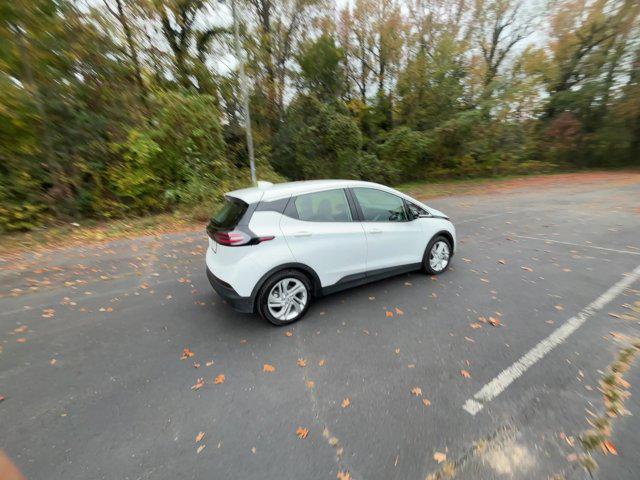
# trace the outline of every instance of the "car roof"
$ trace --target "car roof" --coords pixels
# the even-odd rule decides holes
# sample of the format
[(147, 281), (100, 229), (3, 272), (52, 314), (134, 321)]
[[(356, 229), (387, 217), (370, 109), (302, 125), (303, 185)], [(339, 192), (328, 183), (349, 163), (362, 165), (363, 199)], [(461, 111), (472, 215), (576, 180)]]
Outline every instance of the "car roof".
[(227, 195), (241, 200), (249, 204), (261, 201), (270, 201), (295, 195), (309, 193), (337, 188), (358, 187), (373, 187), (393, 192), (397, 192), (389, 187), (370, 182), (354, 180), (326, 180), (317, 180), (301, 181), (272, 184), (265, 182), (259, 182), (258, 186), (228, 192)]

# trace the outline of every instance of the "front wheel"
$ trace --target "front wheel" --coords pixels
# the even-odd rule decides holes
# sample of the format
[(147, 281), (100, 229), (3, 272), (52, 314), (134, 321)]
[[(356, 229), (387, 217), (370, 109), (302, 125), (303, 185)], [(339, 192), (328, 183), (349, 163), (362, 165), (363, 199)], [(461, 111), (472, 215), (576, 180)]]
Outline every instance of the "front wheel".
[(258, 298), (258, 309), (260, 314), (271, 323), (278, 326), (293, 323), (304, 316), (311, 302), (311, 289), (309, 279), (301, 272), (294, 270), (286, 270), (275, 274), (267, 280), (261, 289)]
[(423, 269), (429, 274), (434, 275), (442, 273), (448, 268), (451, 254), (451, 245), (449, 241), (446, 237), (440, 235), (433, 238), (427, 247), (423, 260)]

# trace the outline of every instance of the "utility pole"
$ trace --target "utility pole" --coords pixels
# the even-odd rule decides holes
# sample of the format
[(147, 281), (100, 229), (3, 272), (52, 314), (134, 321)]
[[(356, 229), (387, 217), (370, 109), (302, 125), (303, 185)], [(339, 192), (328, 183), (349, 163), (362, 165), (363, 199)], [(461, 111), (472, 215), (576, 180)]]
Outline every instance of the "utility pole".
[(239, 26), (236, 9), (236, 0), (231, 0), (232, 13), (234, 28), (234, 40), (236, 57), (239, 65), (239, 77), (245, 121), (245, 127), (247, 146), (250, 164), (251, 180), (254, 186), (257, 182), (255, 169), (254, 150), (249, 105), (249, 95), (247, 81), (244, 69), (244, 61), (240, 43), (239, 32)]

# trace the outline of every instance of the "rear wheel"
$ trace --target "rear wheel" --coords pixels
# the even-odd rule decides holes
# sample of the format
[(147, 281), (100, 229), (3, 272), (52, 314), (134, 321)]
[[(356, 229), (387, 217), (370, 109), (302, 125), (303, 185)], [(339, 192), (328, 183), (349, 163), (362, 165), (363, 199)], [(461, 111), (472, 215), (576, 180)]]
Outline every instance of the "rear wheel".
[(451, 254), (451, 245), (449, 241), (446, 237), (440, 235), (433, 238), (427, 247), (423, 260), (423, 267), (426, 272), (433, 275), (442, 273), (448, 268)]
[(258, 298), (258, 309), (260, 314), (274, 325), (285, 325), (295, 322), (304, 316), (311, 302), (311, 285), (307, 276), (296, 270), (286, 270), (275, 274), (267, 280), (261, 289)]

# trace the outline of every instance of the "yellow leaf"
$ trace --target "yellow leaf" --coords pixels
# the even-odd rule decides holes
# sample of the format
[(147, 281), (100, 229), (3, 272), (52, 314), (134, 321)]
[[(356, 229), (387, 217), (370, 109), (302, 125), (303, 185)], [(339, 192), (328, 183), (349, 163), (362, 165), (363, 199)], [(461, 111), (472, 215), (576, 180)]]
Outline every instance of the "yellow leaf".
[(297, 360), (297, 362), (298, 366), (302, 367), (306, 367), (307, 365), (307, 361), (305, 359), (301, 358)]
[(351, 477), (348, 471), (344, 472), (343, 471), (339, 471), (337, 475), (337, 479), (340, 480), (351, 480)]
[(224, 374), (219, 374), (221, 375), (216, 376), (214, 380), (214, 384), (222, 384), (225, 380), (226, 378)]
[(415, 387), (411, 389), (411, 393), (416, 396), (422, 396), (422, 391), (420, 387)]
[(202, 432), (197, 433), (199, 434), (195, 437), (195, 442), (197, 443), (201, 441), (204, 437), (205, 436), (205, 432), (200, 431)]
[(275, 371), (275, 367), (269, 364), (264, 364), (263, 367), (263, 372), (273, 372)]
[(393, 312), (389, 311), (386, 311), (386, 317), (393, 317)]
[(198, 378), (196, 383), (190, 388), (193, 390), (199, 390), (201, 387), (205, 385), (205, 382), (203, 378)]
[(460, 372), (463, 377), (466, 378), (470, 378), (471, 376), (469, 372), (465, 370), (461, 370)]
[(348, 397), (343, 400), (341, 405), (343, 409), (344, 408), (347, 408), (350, 404), (350, 399)]
[(309, 429), (301, 427), (298, 427), (296, 430), (296, 435), (301, 439), (306, 439), (308, 435), (309, 431)]
[(435, 452), (433, 456), (434, 460), (440, 463), (444, 462), (446, 459), (446, 454), (444, 453), (439, 452)]
[(424, 398), (422, 400), (423, 404), (427, 407), (430, 406), (431, 402), (428, 399)]

